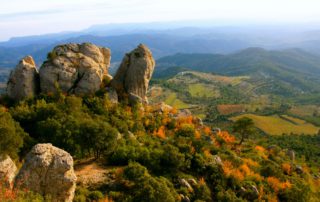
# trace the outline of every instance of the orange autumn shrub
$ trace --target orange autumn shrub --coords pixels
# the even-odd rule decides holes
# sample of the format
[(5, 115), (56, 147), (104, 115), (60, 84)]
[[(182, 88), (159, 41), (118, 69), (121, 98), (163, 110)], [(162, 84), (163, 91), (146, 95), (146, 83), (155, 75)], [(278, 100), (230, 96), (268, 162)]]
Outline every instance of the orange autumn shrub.
[(268, 177), (267, 180), (267, 182), (272, 189), (276, 192), (278, 192), (281, 188), (281, 183), (279, 179), (274, 177)]
[(265, 152), (266, 150), (264, 147), (256, 145), (258, 146), (255, 147), (255, 151), (256, 150), (259, 152)]
[(241, 181), (250, 176), (251, 180), (261, 181), (263, 178), (260, 174), (256, 173), (250, 169), (250, 167), (246, 164), (245, 163), (240, 166), (237, 168), (234, 167), (230, 161), (224, 161), (223, 164), (223, 171), (225, 176), (234, 178)]
[(265, 159), (269, 158), (268, 157), (266, 153), (266, 149), (264, 147), (260, 146), (255, 146), (255, 149), (260, 156)]
[(156, 131), (154, 131), (154, 135), (162, 139), (166, 139), (165, 128), (166, 127), (162, 126)]
[(103, 199), (98, 201), (101, 202), (115, 202), (112, 200), (113, 199), (107, 196)]
[(250, 175), (251, 173), (251, 171), (249, 167), (245, 164), (244, 164), (242, 165), (241, 165), (239, 169), (246, 175)]
[(230, 175), (232, 172), (233, 167), (231, 162), (229, 161), (223, 161), (223, 165), (222, 168), (225, 176), (230, 176)]
[(211, 135), (212, 133), (211, 129), (209, 129), (211, 128), (206, 126), (203, 128), (203, 132), (207, 135)]
[(250, 167), (255, 167), (256, 168), (260, 166), (258, 162), (251, 160), (253, 159), (243, 158), (243, 162), (245, 163)]
[(202, 176), (199, 180), (199, 185), (201, 186), (206, 184), (205, 180)]
[(283, 163), (282, 166), (282, 170), (283, 170), (285, 174), (290, 175), (291, 173), (291, 165), (288, 163)]
[(177, 125), (180, 126), (186, 124), (193, 124), (193, 117), (191, 116), (187, 116), (185, 117), (179, 117), (177, 121)]
[(201, 134), (197, 129), (195, 132), (195, 139), (200, 139), (201, 138)]
[(235, 137), (231, 135), (226, 131), (222, 131), (218, 133), (218, 136), (222, 139), (228, 144), (230, 144), (234, 143), (236, 139), (235, 138)]
[(278, 202), (278, 199), (276, 195), (272, 195), (271, 194), (267, 195), (267, 201), (270, 202)]
[(278, 178), (274, 177), (268, 177), (267, 180), (267, 182), (272, 189), (276, 192), (280, 191), (279, 190), (289, 189), (293, 186), (292, 185), (291, 183), (287, 181), (285, 182), (281, 182)]
[(208, 158), (212, 156), (209, 150), (207, 149), (206, 148), (203, 152), (205, 157)]
[(169, 112), (173, 114), (177, 114), (178, 110), (177, 109), (173, 107), (171, 111)]
[(239, 170), (240, 169), (236, 169), (232, 171), (234, 172), (231, 173), (231, 178), (232, 176), (235, 180), (236, 179), (240, 181), (242, 181), (246, 178), (245, 177), (244, 173)]

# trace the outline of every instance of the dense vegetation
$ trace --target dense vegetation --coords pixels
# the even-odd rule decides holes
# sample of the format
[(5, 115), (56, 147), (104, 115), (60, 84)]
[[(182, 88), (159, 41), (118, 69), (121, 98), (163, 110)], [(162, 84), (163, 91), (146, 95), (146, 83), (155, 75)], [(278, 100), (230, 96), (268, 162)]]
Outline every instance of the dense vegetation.
[[(144, 106), (144, 110), (139, 106), (129, 106), (125, 103), (117, 104), (112, 104), (104, 93), (100, 92), (97, 96), (89, 97), (83, 97), (67, 96), (60, 93), (49, 95), (42, 95), (34, 99), (16, 103), (2, 99), (1, 118), (6, 121), (0, 121), (1, 136), (0, 141), (1, 148), (8, 154), (22, 158), (33, 145), (40, 142), (49, 142), (71, 153), (76, 161), (92, 157), (112, 167), (110, 180), (97, 187), (90, 187), (86, 188), (79, 186), (76, 192), (75, 201), (95, 201), (105, 199), (117, 201), (185, 201), (189, 199), (193, 201), (299, 201), (315, 201), (320, 197), (318, 172), (308, 160), (314, 161), (318, 154), (317, 150), (311, 152), (297, 149), (301, 141), (296, 141), (297, 147), (293, 148), (286, 144), (279, 144), (280, 147), (272, 147), (268, 149), (269, 144), (259, 145), (249, 136), (239, 145), (240, 140), (226, 131), (214, 132), (208, 127), (201, 124), (198, 119), (192, 116), (180, 115), (175, 109), (161, 110), (152, 106)], [(288, 148), (297, 150), (299, 156), (294, 161), (285, 154)], [(270, 144), (280, 143), (282, 140), (270, 140)], [(241, 133), (238, 126), (236, 132)], [(308, 153), (308, 158), (302, 158)]]

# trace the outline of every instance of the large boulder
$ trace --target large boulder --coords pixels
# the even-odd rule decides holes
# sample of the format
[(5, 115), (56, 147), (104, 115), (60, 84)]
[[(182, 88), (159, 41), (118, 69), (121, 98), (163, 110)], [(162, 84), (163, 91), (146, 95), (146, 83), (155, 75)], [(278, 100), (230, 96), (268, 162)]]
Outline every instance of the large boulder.
[(103, 80), (103, 78), (108, 76), (108, 70), (110, 65), (111, 55), (110, 49), (99, 47), (90, 43), (85, 43), (81, 44), (67, 44), (58, 46), (53, 49), (53, 51), (48, 54), (48, 60), (44, 62), (40, 69), (40, 85), (42, 93), (50, 93), (55, 92), (59, 87), (62, 91), (62, 92), (80, 95), (92, 94), (99, 90)]
[(15, 164), (9, 156), (5, 155), (0, 155), (0, 186), (2, 182), (3, 183), (7, 186), (11, 186), (12, 184), (17, 171), (17, 168)]
[(38, 144), (32, 148), (31, 152), (27, 154), (24, 164), (17, 176), (15, 180), (15, 186), (18, 188), (27, 188), (27, 189), (38, 193), (44, 196), (49, 196), (54, 201), (62, 201), (71, 202), (74, 197), (74, 193), (76, 185), (76, 176), (74, 172), (73, 163), (73, 159), (71, 155), (65, 151), (53, 146), (50, 144)]
[(129, 98), (130, 103), (134, 103), (138, 102), (147, 103), (148, 101), (146, 96), (150, 80), (154, 70), (155, 64), (151, 51), (144, 45), (140, 44), (138, 47), (131, 52), (126, 54), (114, 78), (111, 82), (111, 86), (116, 90), (120, 99)]
[(11, 73), (7, 84), (7, 93), (9, 97), (15, 100), (21, 100), (25, 98), (29, 98), (35, 96), (38, 91), (39, 87), (38, 76), (38, 72), (34, 61), (32, 57), (30, 56), (26, 56), (26, 57), (22, 59), (16, 67)]

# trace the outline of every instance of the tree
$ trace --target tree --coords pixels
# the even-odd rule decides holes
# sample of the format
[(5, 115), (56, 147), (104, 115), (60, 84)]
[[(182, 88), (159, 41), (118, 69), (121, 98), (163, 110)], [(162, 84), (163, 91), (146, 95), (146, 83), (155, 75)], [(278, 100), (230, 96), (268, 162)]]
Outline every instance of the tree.
[(0, 111), (0, 154), (3, 155), (10, 155), (10, 156), (15, 158), (16, 156), (23, 144), (23, 140), (27, 135), (20, 126), (19, 124), (14, 121), (9, 113)]
[(255, 133), (255, 126), (253, 120), (247, 117), (243, 117), (236, 121), (233, 126), (233, 132), (238, 133), (241, 137), (241, 141), (240, 139), (239, 145), (241, 145), (246, 138), (247, 140), (247, 138)]
[(79, 139), (82, 149), (85, 149), (90, 152), (93, 149), (95, 158), (99, 158), (102, 154), (107, 154), (113, 151), (116, 145), (117, 138), (118, 132), (115, 128), (111, 127), (107, 122), (105, 122), (99, 118), (94, 119), (90, 118), (88, 118), (82, 122), (80, 128)]

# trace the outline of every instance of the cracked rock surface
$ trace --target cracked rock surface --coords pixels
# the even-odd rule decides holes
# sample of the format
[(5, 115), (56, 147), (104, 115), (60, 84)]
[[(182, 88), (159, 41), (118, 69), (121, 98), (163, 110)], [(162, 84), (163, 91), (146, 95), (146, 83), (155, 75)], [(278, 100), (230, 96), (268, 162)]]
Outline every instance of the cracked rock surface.
[(15, 180), (15, 186), (18, 188), (27, 188), (27, 189), (38, 193), (44, 196), (48, 196), (54, 201), (62, 201), (71, 202), (73, 199), (76, 186), (76, 182), (77, 178), (74, 172), (73, 159), (71, 155), (65, 151), (49, 144), (36, 144), (32, 149), (27, 155), (24, 163)]
[(99, 90), (104, 76), (108, 76), (108, 70), (110, 65), (111, 55), (110, 49), (99, 47), (90, 43), (84, 43), (82, 44), (66, 44), (55, 47), (48, 55), (48, 60), (44, 62), (40, 69), (40, 84), (41, 92), (46, 93), (54, 93), (59, 87), (62, 92), (80, 95), (88, 94), (92, 94)]

